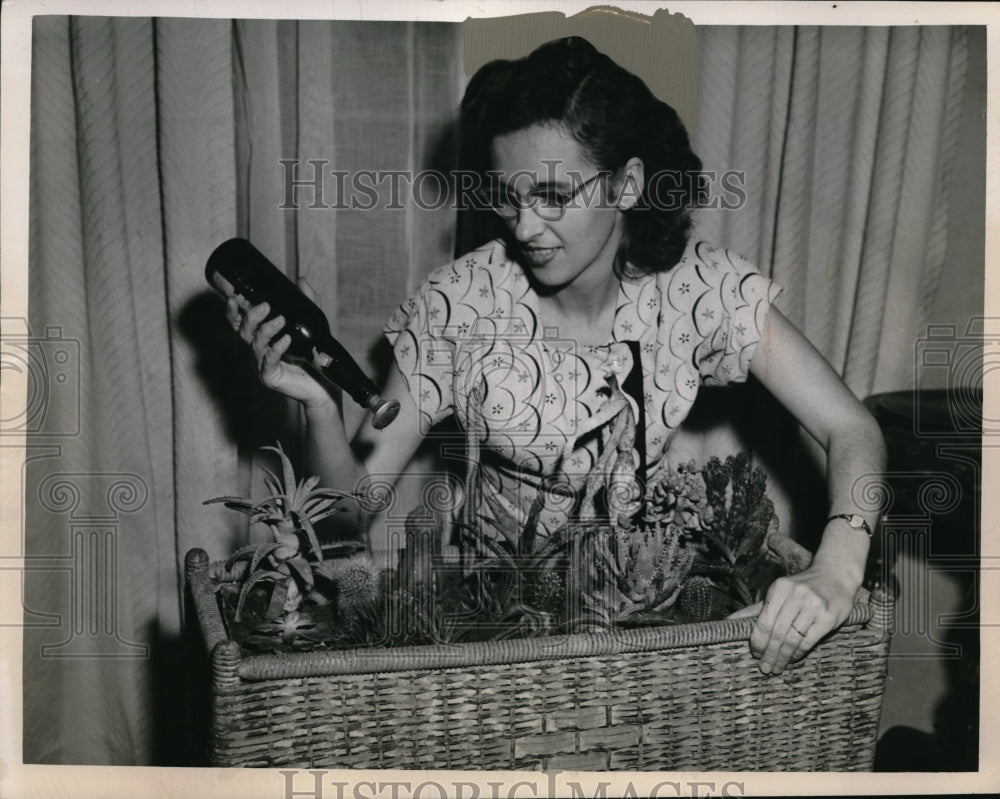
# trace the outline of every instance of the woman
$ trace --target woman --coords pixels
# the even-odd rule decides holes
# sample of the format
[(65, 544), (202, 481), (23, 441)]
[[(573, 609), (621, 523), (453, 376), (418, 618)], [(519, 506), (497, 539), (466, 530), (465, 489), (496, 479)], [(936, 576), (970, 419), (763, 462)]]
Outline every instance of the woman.
[[(859, 478), (884, 469), (884, 448), (878, 426), (820, 355), (771, 304), (779, 290), (741, 258), (688, 236), (698, 160), (673, 109), (654, 98), (644, 83), (578, 37), (545, 44), (523, 60), (489, 63), (470, 81), (463, 103), (464, 128), (483, 179), (476, 196), (496, 213), (502, 237), (434, 272), (386, 326), (397, 359), (385, 392), (402, 400), (401, 412), (386, 434), (364, 429), (353, 444), (367, 454), (362, 465), (352, 454), (337, 401), (306, 372), (281, 360), (289, 338), (271, 341), (284, 325), (280, 317), (262, 325), (269, 309), (229, 299), (228, 318), (256, 353), (262, 383), (300, 401), (305, 409), (309, 457), (329, 485), (355, 485), (366, 474), (399, 475), (431, 425), (454, 413), (468, 434), (477, 475), (472, 508), (486, 535), (508, 535), (529, 523), (541, 538), (575, 515), (593, 513), (594, 477), (624, 476), (627, 489), (663, 468), (671, 439), (693, 403), (699, 384), (739, 382), (754, 374), (822, 445), (828, 454), (830, 517), (810, 569), (775, 582), (763, 603), (740, 612), (757, 617), (750, 645), (764, 673), (778, 673), (846, 619), (862, 578), (874, 516), (854, 506), (851, 488)], [(634, 490), (615, 502), (610, 491), (607, 510), (627, 516), (636, 509)]]

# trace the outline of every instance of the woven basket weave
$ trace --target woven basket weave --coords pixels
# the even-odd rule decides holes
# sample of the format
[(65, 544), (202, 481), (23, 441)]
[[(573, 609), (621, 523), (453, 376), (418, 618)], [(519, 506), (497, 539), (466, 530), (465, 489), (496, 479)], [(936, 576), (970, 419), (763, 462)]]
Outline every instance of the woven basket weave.
[[(192, 549), (186, 557), (187, 584), (210, 658), (212, 675), (209, 762), (215, 766), (633, 771), (719, 770), (738, 771), (871, 770), (886, 672), (892, 600), (885, 591), (861, 592), (848, 622), (780, 675), (762, 675), (747, 645), (753, 621), (745, 619), (483, 643), (242, 656), (239, 643), (227, 639), (204, 550)], [(801, 556), (790, 549), (786, 560)]]

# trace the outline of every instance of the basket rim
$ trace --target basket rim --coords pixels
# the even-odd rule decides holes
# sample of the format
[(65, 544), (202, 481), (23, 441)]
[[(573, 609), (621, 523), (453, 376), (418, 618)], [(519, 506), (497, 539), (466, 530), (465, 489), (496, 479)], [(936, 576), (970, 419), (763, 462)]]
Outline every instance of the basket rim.
[[(516, 664), (520, 663), (621, 655), (717, 644), (745, 643), (751, 635), (754, 619), (740, 618), (685, 624), (677, 624), (593, 633), (578, 633), (494, 641), (374, 648), (359, 648), (318, 652), (254, 654), (241, 658), (238, 669), (239, 676), (247, 680), (353, 674), (364, 674)], [(846, 632), (861, 628), (872, 616), (871, 607), (860, 603), (855, 605), (848, 619), (836, 632)]]
[[(605, 631), (597, 633), (578, 633), (506, 640), (390, 647), (373, 647), (311, 652), (239, 655), (237, 671), (240, 678), (251, 681), (350, 674), (362, 674), (472, 667), (619, 655), (701, 646), (748, 642), (755, 619), (739, 618)], [(227, 644), (231, 654), (234, 641), (226, 636), (215, 593), (210, 584), (210, 567), (224, 566), (224, 561), (209, 563), (207, 557), (189, 571), (188, 582), (205, 635), (207, 647), (213, 653), (220, 644)], [(831, 636), (864, 627), (876, 618), (874, 599), (866, 588), (858, 591), (850, 616)], [(889, 632), (873, 627), (865, 631), (874, 637), (883, 638)]]

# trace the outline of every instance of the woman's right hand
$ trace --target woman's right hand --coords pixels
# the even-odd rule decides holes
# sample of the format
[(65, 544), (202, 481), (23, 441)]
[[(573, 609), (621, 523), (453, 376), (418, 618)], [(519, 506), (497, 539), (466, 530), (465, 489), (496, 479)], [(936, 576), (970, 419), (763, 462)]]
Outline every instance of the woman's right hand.
[[(304, 368), (281, 359), (291, 342), (290, 336), (285, 334), (272, 343), (272, 339), (280, 332), (286, 322), (281, 315), (265, 322), (270, 310), (267, 302), (252, 307), (243, 297), (227, 292), (226, 316), (230, 324), (240, 337), (251, 346), (257, 365), (259, 379), (263, 385), (308, 406), (320, 407), (333, 401), (326, 387)], [(308, 294), (315, 294), (300, 280), (300, 287)]]

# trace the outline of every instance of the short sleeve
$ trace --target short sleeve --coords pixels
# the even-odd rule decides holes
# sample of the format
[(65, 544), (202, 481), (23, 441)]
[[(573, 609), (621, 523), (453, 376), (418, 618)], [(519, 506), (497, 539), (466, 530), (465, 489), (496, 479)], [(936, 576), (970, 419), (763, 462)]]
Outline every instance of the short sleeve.
[(687, 313), (684, 324), (693, 345), (691, 360), (705, 385), (720, 385), (743, 382), (747, 379), (751, 362), (760, 340), (768, 312), (781, 291), (779, 286), (756, 270), (748, 260), (732, 252), (701, 243), (691, 248), (671, 276), (670, 295), (685, 298), (683, 305)]
[(434, 425), (453, 413), (454, 342), (448, 334), (451, 303), (441, 284), (435, 280), (435, 273), (404, 303), (392, 315), (384, 327), (384, 333), (393, 348), (396, 362), (414, 401), (428, 423)]

